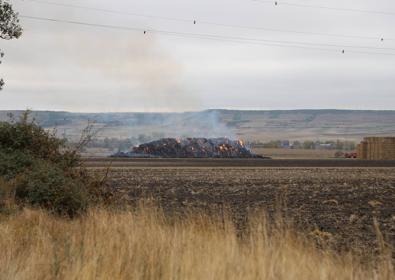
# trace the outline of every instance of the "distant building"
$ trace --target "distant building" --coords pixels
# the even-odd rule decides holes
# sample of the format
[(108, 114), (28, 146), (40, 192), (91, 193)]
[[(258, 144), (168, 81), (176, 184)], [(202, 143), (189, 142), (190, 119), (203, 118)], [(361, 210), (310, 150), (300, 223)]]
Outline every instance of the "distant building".
[(331, 143), (323, 143), (317, 142), (315, 145), (315, 149), (320, 150), (331, 150), (335, 148), (335, 144)]
[(395, 137), (367, 137), (358, 145), (357, 149), (358, 159), (376, 160), (395, 160)]
[(281, 148), (284, 148), (289, 149), (291, 145), (290, 146), (290, 141), (288, 140), (284, 140), (282, 141), (281, 142)]

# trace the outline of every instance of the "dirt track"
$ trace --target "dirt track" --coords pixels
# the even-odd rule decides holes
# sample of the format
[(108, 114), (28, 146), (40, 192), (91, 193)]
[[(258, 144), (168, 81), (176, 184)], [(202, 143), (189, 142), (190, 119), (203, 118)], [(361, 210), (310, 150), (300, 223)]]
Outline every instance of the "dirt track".
[(271, 160), (265, 159), (158, 159), (133, 159), (111, 158), (86, 158), (84, 160), (87, 167), (106, 167), (110, 166), (115, 167), (340, 167), (395, 167), (395, 161), (378, 161), (335, 159), (326, 159), (322, 160), (310, 159)]

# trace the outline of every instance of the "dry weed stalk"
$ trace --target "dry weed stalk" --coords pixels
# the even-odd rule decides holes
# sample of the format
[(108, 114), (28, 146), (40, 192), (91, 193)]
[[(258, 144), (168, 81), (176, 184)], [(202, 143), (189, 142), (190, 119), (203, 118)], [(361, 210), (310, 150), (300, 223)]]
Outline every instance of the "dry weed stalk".
[(112, 211), (92, 208), (85, 216), (72, 220), (57, 218), (40, 211), (26, 210), (15, 216), (4, 216), (0, 218), (0, 279), (167, 279), (390, 279), (395, 277), (391, 256), (385, 255), (375, 263), (363, 264), (351, 254), (340, 256), (330, 251), (319, 250), (304, 238), (281, 226), (270, 227), (263, 216), (256, 216), (250, 219), (250, 228), (248, 238), (239, 239), (232, 223), (227, 222), (225, 227), (219, 222), (202, 215), (195, 214), (187, 218), (169, 220), (160, 209), (147, 202), (133, 211)]

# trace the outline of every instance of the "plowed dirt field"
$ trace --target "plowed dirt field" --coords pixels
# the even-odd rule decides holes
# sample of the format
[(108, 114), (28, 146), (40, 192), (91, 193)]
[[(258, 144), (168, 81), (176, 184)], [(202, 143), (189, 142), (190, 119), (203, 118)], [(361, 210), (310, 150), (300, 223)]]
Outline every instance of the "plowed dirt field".
[[(143, 198), (154, 198), (165, 209), (172, 211), (183, 211), (187, 209), (224, 209), (231, 215), (237, 226), (242, 232), (248, 222), (248, 214), (258, 210), (264, 210), (271, 216), (279, 212), (301, 229), (329, 240), (339, 248), (346, 249), (353, 247), (366, 248), (376, 248), (377, 233), (373, 223), (375, 219), (388, 243), (395, 246), (395, 168), (337, 167), (318, 168), (306, 167), (293, 168), (255, 167), (140, 167), (136, 166), (124, 168), (120, 167), (110, 169), (109, 178), (111, 188), (126, 201), (132, 204)], [(101, 168), (90, 169), (99, 176), (106, 171)]]

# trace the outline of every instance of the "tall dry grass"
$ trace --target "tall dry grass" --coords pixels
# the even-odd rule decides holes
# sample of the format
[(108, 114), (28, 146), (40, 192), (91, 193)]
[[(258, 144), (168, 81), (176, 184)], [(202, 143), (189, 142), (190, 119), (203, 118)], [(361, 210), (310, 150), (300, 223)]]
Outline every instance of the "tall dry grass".
[(248, 236), (240, 239), (230, 223), (218, 223), (203, 216), (196, 215), (191, 218), (168, 221), (160, 211), (142, 207), (138, 210), (118, 212), (98, 209), (90, 210), (86, 216), (73, 220), (56, 218), (41, 211), (26, 210), (14, 216), (0, 217), (0, 279), (196, 279), (394, 279), (395, 275), (391, 257), (384, 255), (375, 263), (363, 264), (350, 254), (339, 256), (329, 251), (317, 249), (301, 237), (288, 230), (274, 230), (263, 221), (254, 222)]

